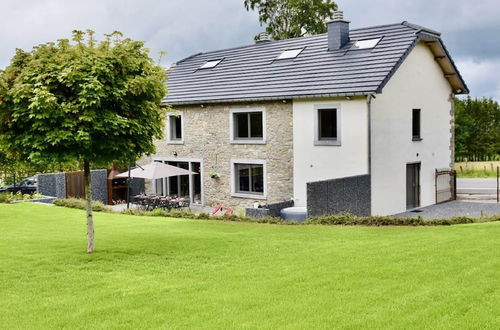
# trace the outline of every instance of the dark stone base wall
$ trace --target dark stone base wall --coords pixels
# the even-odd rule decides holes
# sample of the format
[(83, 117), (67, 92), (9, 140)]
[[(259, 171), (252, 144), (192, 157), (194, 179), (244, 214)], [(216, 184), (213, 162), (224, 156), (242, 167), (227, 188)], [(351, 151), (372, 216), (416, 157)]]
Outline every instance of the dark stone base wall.
[(106, 205), (108, 202), (107, 173), (108, 174), (107, 170), (103, 169), (104, 170), (91, 170), (91, 179), (92, 199), (95, 200), (100, 201)]
[(307, 206), (308, 216), (317, 216), (337, 214), (347, 212), (359, 216), (367, 216), (371, 215), (371, 175), (362, 175), (315, 182), (307, 183)]
[(39, 174), (37, 177), (37, 183), (38, 187), (37, 189), (39, 193), (45, 196), (50, 196), (58, 198), (66, 198), (66, 182), (64, 173), (53, 173), (51, 174)]
[[(38, 187), (37, 189), (39, 193), (45, 196), (50, 196), (62, 199), (67, 197), (66, 190), (66, 180), (65, 173), (54, 173), (50, 174), (38, 174)], [(107, 170), (92, 170), (91, 173), (92, 198), (106, 204), (108, 203), (107, 186)]]
[(130, 183), (130, 195), (133, 196), (143, 194), (145, 193), (145, 179), (139, 178), (131, 178)]
[(291, 207), (295, 206), (293, 200), (286, 201), (275, 203), (268, 204), (261, 208), (246, 208), (245, 213), (247, 217), (259, 218), (264, 217), (280, 217), (280, 211), (285, 208)]

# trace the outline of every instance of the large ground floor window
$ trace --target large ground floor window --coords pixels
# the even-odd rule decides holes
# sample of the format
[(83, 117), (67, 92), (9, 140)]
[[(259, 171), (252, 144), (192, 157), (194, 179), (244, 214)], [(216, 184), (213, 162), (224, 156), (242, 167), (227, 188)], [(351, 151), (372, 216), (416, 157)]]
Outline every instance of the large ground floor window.
[(265, 197), (265, 165), (263, 161), (232, 161), (233, 171), (233, 194), (237, 197), (247, 197), (251, 198), (258, 197)]
[(154, 160), (195, 172), (197, 174), (178, 176), (155, 180), (155, 194), (163, 196), (172, 196), (190, 199), (192, 203), (198, 204), (202, 204), (201, 166), (201, 162), (191, 161), (181, 161), (159, 160)]

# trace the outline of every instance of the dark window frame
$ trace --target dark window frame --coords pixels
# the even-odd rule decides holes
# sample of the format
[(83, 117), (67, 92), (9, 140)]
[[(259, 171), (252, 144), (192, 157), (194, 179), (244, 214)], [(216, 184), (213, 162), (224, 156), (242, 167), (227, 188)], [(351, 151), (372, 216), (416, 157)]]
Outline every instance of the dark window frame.
[(412, 141), (420, 141), (422, 140), (421, 133), (421, 109), (412, 109), (412, 118), (411, 122), (412, 136)]
[[(341, 113), (340, 104), (325, 104), (321, 105), (315, 105), (315, 121), (314, 123), (315, 127), (314, 129), (315, 133), (314, 141), (314, 145), (321, 146), (325, 145), (328, 146), (341, 146)], [(331, 136), (322, 136), (322, 130), (323, 132), (322, 123), (322, 114), (329, 111), (335, 111), (335, 137)]]
[[(264, 117), (264, 110), (257, 110), (255, 111), (236, 111), (232, 112), (232, 139), (235, 141), (264, 141), (265, 122)], [(239, 121), (245, 116), (246, 118), (246, 136), (240, 136)], [(255, 127), (252, 127), (252, 115), (256, 114), (260, 115), (260, 122), (261, 128), (256, 130)], [(254, 137), (251, 135), (255, 133)], [(257, 131), (257, 133), (254, 132)]]
[[(234, 171), (234, 193), (237, 194), (257, 196), (265, 196), (265, 169), (264, 164), (259, 164), (255, 163), (251, 164), (247, 163), (233, 163)], [(255, 176), (253, 173), (253, 169), (260, 169), (262, 177), (261, 188), (262, 186), (262, 191), (253, 190), (254, 186), (254, 182), (253, 181)], [(240, 171), (248, 168), (248, 190), (241, 190), (241, 180)]]

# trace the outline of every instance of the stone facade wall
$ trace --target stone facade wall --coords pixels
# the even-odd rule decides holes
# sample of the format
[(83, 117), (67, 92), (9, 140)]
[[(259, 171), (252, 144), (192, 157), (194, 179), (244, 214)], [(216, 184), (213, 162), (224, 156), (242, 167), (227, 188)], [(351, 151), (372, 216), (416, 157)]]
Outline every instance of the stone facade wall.
[[(204, 204), (209, 207), (221, 202), (225, 206), (251, 206), (256, 199), (231, 197), (231, 159), (257, 159), (266, 161), (267, 181), (267, 199), (258, 201), (270, 203), (288, 200), (293, 197), (293, 154), (292, 103), (272, 102), (221, 104), (198, 106), (178, 106), (173, 111), (182, 112), (183, 118), (183, 144), (169, 144), (166, 140), (156, 141), (157, 153), (153, 157), (166, 157), (174, 159), (176, 154), (178, 159), (195, 158), (203, 160), (203, 186)], [(232, 144), (230, 132), (230, 109), (264, 108), (266, 113), (266, 144)], [(208, 175), (213, 172), (219, 173), (220, 178), (214, 180)], [(151, 191), (152, 187), (147, 184), (147, 190)]]

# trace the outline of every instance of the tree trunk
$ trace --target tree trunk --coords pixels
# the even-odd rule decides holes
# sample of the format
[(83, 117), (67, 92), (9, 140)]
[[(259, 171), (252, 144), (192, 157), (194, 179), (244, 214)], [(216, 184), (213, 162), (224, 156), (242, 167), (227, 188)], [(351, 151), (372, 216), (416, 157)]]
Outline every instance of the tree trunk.
[(90, 169), (90, 165), (89, 161), (85, 159), (84, 162), (84, 176), (85, 194), (86, 202), (87, 224), (87, 253), (92, 253), (94, 250), (94, 230), (92, 208), (92, 197)]

